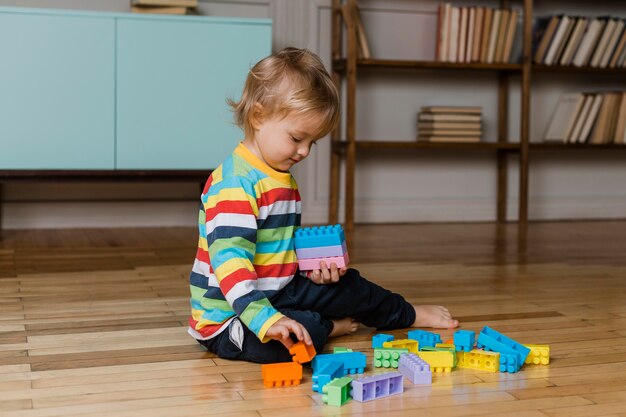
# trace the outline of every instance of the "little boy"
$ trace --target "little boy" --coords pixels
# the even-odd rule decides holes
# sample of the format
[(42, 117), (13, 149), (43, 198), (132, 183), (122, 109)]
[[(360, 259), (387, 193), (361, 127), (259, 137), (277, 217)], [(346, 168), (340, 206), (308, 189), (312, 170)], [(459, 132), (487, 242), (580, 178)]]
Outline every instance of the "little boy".
[(328, 338), (354, 332), (360, 323), (382, 330), (409, 327), (429, 327), (452, 328), (459, 325), (442, 306), (412, 306), (403, 297), (366, 280), (356, 270), (321, 264), (320, 269), (304, 276), (298, 270), (294, 247), (294, 230), (300, 226), (301, 203), (297, 185), (288, 169), (308, 156), (312, 146), (335, 127), (339, 119), (339, 102), (336, 88), (318, 56), (307, 50), (287, 48), (258, 62), (249, 72), (240, 101), (228, 103), (233, 107), (237, 123), (244, 130), (244, 138), (231, 155), (211, 174), (202, 193), (199, 217), (199, 245), (190, 278), (191, 302), (190, 334), (209, 350), (223, 358), (265, 363), (292, 361), (288, 349), (294, 342), (293, 335), (321, 352)]

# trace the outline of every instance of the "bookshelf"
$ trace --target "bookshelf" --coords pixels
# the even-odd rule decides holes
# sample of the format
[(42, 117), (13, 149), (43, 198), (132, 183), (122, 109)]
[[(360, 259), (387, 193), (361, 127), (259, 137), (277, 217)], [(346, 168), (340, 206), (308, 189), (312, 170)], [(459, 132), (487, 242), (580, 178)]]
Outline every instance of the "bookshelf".
[[(400, 150), (404, 153), (425, 155), (430, 150), (466, 150), (493, 154), (496, 167), (496, 222), (506, 222), (507, 184), (508, 161), (511, 156), (518, 159), (519, 197), (517, 223), (522, 230), (528, 222), (529, 183), (530, 153), (547, 151), (624, 150), (626, 146), (621, 144), (536, 143), (537, 138), (530, 138), (531, 84), (532, 77), (540, 77), (544, 74), (582, 74), (586, 76), (603, 75), (616, 77), (616, 84), (626, 76), (626, 68), (602, 68), (540, 65), (534, 64), (532, 58), (533, 0), (499, 1), (499, 7), (503, 9), (513, 6), (521, 7), (522, 17), (521, 29), (522, 43), (521, 62), (516, 64), (505, 63), (466, 63), (366, 58), (359, 56), (358, 29), (356, 22), (357, 0), (332, 0), (332, 75), (338, 87), (345, 86), (340, 98), (345, 105), (345, 123), (332, 132), (329, 211), (329, 223), (339, 222), (340, 190), (344, 189), (344, 219), (346, 232), (350, 234), (354, 230), (355, 200), (355, 171), (361, 151), (393, 149)], [(357, 137), (356, 132), (357, 103), (356, 96), (359, 75), (372, 68), (377, 68), (377, 77), (394, 76), (394, 71), (412, 71), (418, 76), (424, 72), (436, 70), (443, 78), (461, 73), (471, 81), (472, 74), (487, 73), (497, 81), (497, 122), (496, 137), (487, 142), (471, 143), (438, 143), (394, 140), (390, 138), (371, 138)], [(509, 138), (509, 102), (510, 82), (513, 77), (519, 78), (519, 132)], [(340, 175), (343, 167), (344, 175)]]

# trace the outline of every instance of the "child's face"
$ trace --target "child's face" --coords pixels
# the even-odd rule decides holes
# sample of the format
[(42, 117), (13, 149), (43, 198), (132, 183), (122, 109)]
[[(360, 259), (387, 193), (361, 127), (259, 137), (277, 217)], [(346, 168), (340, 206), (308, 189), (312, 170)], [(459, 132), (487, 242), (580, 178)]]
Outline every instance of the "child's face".
[(251, 146), (250, 150), (263, 160), (266, 164), (278, 171), (288, 171), (291, 167), (305, 158), (309, 155), (312, 145), (319, 139), (316, 135), (322, 122), (320, 114), (311, 113), (304, 115), (288, 115), (283, 118), (276, 116), (265, 118), (256, 123), (254, 138), (244, 141)]

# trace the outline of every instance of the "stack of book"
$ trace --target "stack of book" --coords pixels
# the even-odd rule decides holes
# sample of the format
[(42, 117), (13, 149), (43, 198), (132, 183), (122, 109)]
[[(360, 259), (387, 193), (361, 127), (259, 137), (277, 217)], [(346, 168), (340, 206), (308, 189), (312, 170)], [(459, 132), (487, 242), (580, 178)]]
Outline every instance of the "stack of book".
[(626, 21), (608, 16), (593, 18), (560, 15), (537, 18), (534, 23), (533, 34), (533, 60), (535, 64), (549, 65), (573, 66), (580, 67), (587, 66), (599, 68), (611, 68), (624, 67), (626, 63)]
[(619, 92), (591, 93), (568, 93), (561, 95), (543, 139), (548, 142), (577, 143), (604, 144), (609, 143), (626, 144), (626, 91)]
[(444, 106), (429, 106), (427, 107), (422, 107), (418, 117), (418, 140), (432, 142), (480, 142), (482, 135), (482, 107)]
[(189, 10), (197, 8), (198, 0), (131, 0), (131, 11), (134, 13), (161, 14), (183, 15), (187, 14)]
[(472, 63), (505, 63), (516, 62), (521, 58), (522, 44), (520, 17), (520, 11), (512, 9), (495, 9), (484, 7), (454, 7), (447, 3), (439, 5), (436, 44), (436, 61), (445, 62)]

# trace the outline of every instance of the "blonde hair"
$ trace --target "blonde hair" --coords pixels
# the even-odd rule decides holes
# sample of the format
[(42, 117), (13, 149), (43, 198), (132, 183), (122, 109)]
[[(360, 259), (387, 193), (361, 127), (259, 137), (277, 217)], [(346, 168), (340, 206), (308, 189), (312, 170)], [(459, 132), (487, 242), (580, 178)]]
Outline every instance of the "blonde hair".
[(247, 77), (241, 98), (238, 102), (229, 99), (228, 104), (233, 108), (236, 124), (243, 129), (246, 136), (251, 136), (254, 131), (252, 120), (260, 104), (263, 117), (285, 117), (292, 114), (305, 115), (312, 113), (320, 115), (323, 120), (319, 127), (316, 137), (324, 136), (334, 129), (339, 119), (339, 102), (337, 90), (331, 78), (319, 57), (309, 50), (288, 47), (263, 59), (253, 66)]

